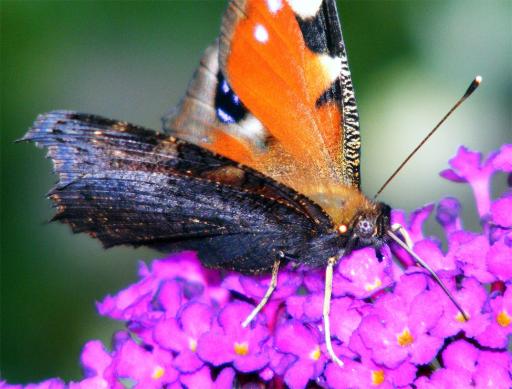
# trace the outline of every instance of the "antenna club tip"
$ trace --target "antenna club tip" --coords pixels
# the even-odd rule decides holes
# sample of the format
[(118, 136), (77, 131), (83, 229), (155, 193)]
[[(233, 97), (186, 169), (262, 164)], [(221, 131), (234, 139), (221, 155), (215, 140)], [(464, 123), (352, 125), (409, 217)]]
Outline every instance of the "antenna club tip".
[(471, 83), (463, 96), (459, 102), (459, 104), (467, 98), (477, 89), (480, 84), (482, 80), (482, 77), (479, 75), (477, 75), (473, 81)]

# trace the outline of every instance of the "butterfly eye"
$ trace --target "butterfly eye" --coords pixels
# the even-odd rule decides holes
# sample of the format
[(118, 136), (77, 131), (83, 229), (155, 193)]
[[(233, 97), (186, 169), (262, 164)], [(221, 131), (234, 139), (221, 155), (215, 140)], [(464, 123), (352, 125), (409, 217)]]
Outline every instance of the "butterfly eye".
[(370, 220), (366, 219), (361, 219), (357, 224), (356, 228), (357, 232), (357, 233), (360, 237), (367, 238), (373, 235), (374, 231), (374, 225)]
[(348, 229), (347, 225), (343, 224), (340, 224), (337, 228), (338, 233), (343, 234), (345, 234), (348, 230)]

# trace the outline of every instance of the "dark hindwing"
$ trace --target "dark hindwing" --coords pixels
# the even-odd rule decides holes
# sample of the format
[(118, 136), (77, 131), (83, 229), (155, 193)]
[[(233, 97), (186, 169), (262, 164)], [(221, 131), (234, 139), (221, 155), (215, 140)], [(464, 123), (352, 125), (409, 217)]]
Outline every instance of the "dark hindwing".
[(330, 226), (330, 220), (318, 206), (292, 190), (255, 171), (187, 142), (137, 126), (96, 116), (64, 111), (56, 111), (40, 116), (23, 139), (47, 148), (60, 182), (48, 193), (58, 209), (54, 219), (69, 224), (74, 232), (85, 232), (101, 240), (105, 247), (126, 244), (137, 246), (143, 245), (170, 250), (197, 249), (204, 264), (211, 267), (228, 268), (243, 272), (265, 271), (271, 267), (279, 249), (292, 254), (306, 251), (305, 246), (316, 236), (324, 234)]

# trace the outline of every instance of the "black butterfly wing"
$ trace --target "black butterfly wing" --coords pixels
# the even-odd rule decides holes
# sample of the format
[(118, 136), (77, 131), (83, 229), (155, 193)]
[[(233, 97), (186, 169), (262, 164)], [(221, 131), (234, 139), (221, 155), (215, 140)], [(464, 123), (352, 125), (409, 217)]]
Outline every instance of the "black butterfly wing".
[(245, 272), (265, 271), (271, 268), (278, 249), (300, 258), (303, 252), (310, 254), (309, 245), (318, 237), (324, 236), (331, 228), (331, 221), (319, 207), (303, 196), (259, 173), (190, 143), (137, 126), (96, 116), (64, 111), (56, 111), (40, 116), (23, 139), (47, 148), (60, 180), (49, 194), (57, 209), (54, 219), (69, 224), (74, 232), (85, 232), (101, 240), (105, 247), (124, 244), (136, 246), (145, 245), (167, 250), (196, 249), (205, 266), (227, 268)]

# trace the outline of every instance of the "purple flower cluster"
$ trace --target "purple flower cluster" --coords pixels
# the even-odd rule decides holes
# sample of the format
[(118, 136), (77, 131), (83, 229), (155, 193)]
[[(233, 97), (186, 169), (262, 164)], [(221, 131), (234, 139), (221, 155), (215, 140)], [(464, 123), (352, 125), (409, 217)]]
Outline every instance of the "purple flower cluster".
[[(482, 225), (482, 232), (465, 231), (460, 215), (462, 205), (454, 198), (443, 199), (437, 206), (426, 206), (406, 216), (402, 211), (394, 211), (393, 219), (406, 227), (414, 243), (414, 249), (439, 275), (465, 310), (470, 320), (465, 319), (423, 269), (417, 267), (406, 252), (392, 245), (379, 263), (372, 248), (359, 250), (341, 261), (334, 272), (331, 326), (334, 350), (346, 365), (341, 367), (328, 360), (323, 337), (322, 308), (324, 285), (323, 269), (285, 269), (279, 273), (278, 286), (269, 303), (246, 329), (241, 324), (266, 291), (271, 277), (227, 274), (204, 269), (193, 252), (185, 252), (152, 262), (149, 267), (142, 262), (139, 270), (140, 280), (114, 296), (108, 296), (97, 306), (101, 315), (127, 322), (126, 330), (114, 334), (110, 349), (97, 341), (90, 341), (84, 347), (81, 358), (85, 378), (81, 381), (68, 383), (53, 379), (27, 388), (192, 388), (231, 388), (235, 384), (257, 383), (279, 388), (301, 389), (312, 382), (326, 388), (415, 387), (420, 389), (477, 387), (512, 388), (512, 358), (508, 350), (512, 328), (512, 191), (507, 191), (494, 201), (490, 194), (491, 179), (497, 172), (512, 173), (512, 145), (506, 145), (483, 161), (481, 155), (461, 147), (442, 176), (452, 181), (468, 183), (473, 191)], [(443, 251), (439, 240), (423, 236), (423, 223), (433, 212), (443, 228), (448, 245)], [(1, 383), (0, 388), (19, 388), (23, 387)], [(391, 249), (399, 260), (391, 260)]]

